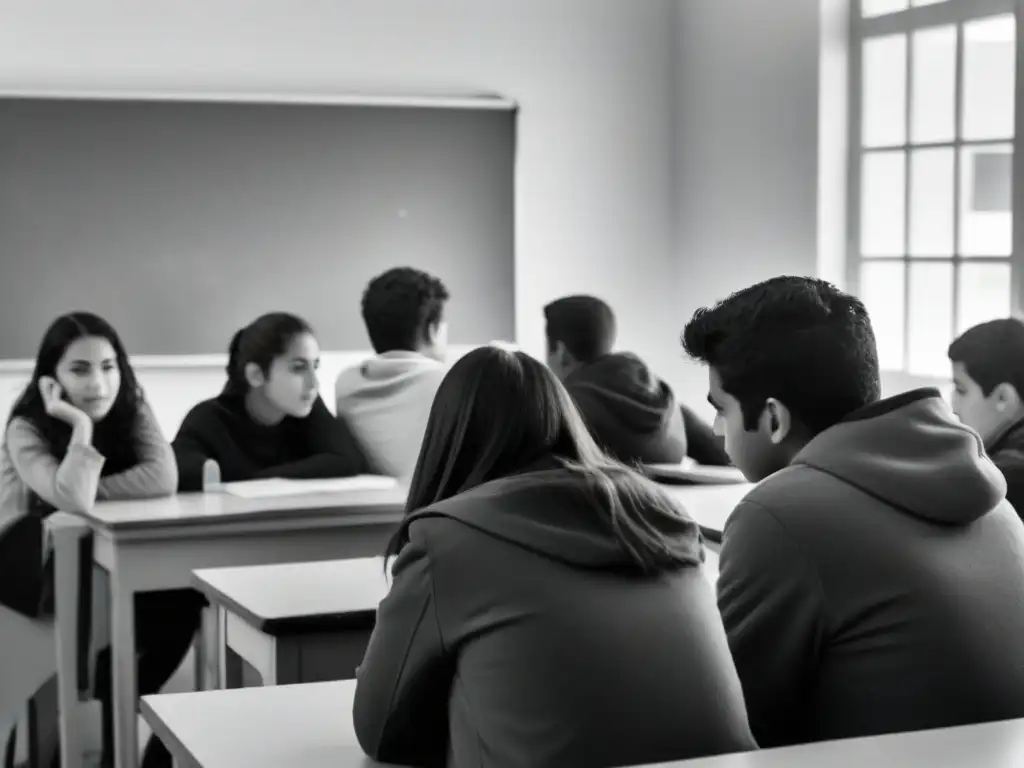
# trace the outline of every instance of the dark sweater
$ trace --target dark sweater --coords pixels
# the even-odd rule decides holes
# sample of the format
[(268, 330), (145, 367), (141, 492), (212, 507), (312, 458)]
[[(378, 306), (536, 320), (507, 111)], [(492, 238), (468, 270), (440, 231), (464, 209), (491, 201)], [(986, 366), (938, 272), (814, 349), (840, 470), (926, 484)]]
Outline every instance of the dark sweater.
[(222, 395), (198, 404), (186, 416), (172, 444), (178, 462), (180, 491), (198, 491), (202, 489), (203, 466), (208, 458), (218, 461), (223, 483), (265, 478), (324, 478), (353, 476), (371, 471), (365, 456), (343, 420), (335, 418), (319, 397), (309, 416), (302, 419), (287, 417), (276, 425), (268, 426), (257, 423), (247, 414), (242, 396)]
[(727, 522), (720, 556), (719, 605), (743, 687), (753, 732), (761, 747), (962, 725), (1024, 716), (1024, 524), (1004, 498), (1006, 485), (997, 467), (986, 457), (976, 433), (960, 424), (936, 390), (918, 390), (868, 406), (815, 437), (785, 469), (760, 482), (741, 503)]
[[(352, 717), (360, 745), (376, 761), (417, 766), (512, 766), (551, 767), (636, 765), (755, 749), (711, 584), (697, 564), (648, 576), (640, 573), (614, 535), (607, 515), (583, 478), (562, 468), (496, 480), (424, 509), (407, 519), (409, 543), (394, 562), (392, 590), (380, 605), (375, 628), (360, 668)], [(661, 534), (691, 548), (696, 563), (702, 549), (695, 523), (682, 516), (676, 521), (659, 523)]]
[(638, 357), (630, 353), (612, 353), (580, 366), (566, 378), (565, 384), (595, 441), (610, 455), (629, 464), (679, 463), (686, 455), (686, 431), (671, 388), (657, 377)]
[(1018, 514), (1024, 517), (1024, 420), (1016, 422), (991, 439), (987, 450), (990, 457), (1003, 474), (1007, 484), (1007, 499), (1014, 507)]

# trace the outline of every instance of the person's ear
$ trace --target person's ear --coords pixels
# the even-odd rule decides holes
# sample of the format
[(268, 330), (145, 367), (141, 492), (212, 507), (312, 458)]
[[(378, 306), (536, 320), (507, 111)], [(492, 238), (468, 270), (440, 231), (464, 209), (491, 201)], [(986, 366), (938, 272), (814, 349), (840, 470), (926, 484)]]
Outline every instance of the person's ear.
[(775, 445), (781, 444), (791, 433), (793, 424), (790, 410), (783, 404), (774, 398), (770, 398), (766, 401), (762, 416), (763, 423), (770, 441)]
[(257, 363), (251, 362), (246, 364), (244, 370), (246, 380), (250, 387), (257, 388), (263, 385), (267, 379)]
[(570, 367), (576, 362), (573, 357), (565, 345), (562, 341), (556, 341), (551, 355), (564, 370)]
[(1013, 384), (1006, 382), (996, 386), (990, 395), (990, 398), (995, 405), (995, 409), (1001, 413), (1015, 413), (1021, 410), (1022, 405), (1020, 396)]

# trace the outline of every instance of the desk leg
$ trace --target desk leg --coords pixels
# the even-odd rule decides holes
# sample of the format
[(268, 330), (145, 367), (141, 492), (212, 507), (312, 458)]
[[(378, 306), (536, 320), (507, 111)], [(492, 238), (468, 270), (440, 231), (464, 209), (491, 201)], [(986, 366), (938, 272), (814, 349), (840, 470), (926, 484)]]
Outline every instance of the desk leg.
[(195, 676), (197, 691), (203, 691), (216, 690), (221, 687), (221, 625), (222, 618), (216, 605), (210, 605), (203, 609), (201, 632), (195, 648), (196, 671)]
[(137, 667), (135, 637), (134, 595), (127, 585), (123, 568), (113, 568), (111, 575), (111, 618), (113, 685), (115, 768), (137, 768), (138, 762), (137, 710)]
[(77, 648), (78, 628), (78, 589), (91, 589), (91, 584), (79, 585), (79, 543), (84, 530), (80, 524), (69, 522), (66, 526), (58, 523), (49, 527), (53, 542), (56, 664), (58, 679), (59, 731), (63, 768), (81, 768), (83, 746), (79, 713), (80, 700), (78, 688)]

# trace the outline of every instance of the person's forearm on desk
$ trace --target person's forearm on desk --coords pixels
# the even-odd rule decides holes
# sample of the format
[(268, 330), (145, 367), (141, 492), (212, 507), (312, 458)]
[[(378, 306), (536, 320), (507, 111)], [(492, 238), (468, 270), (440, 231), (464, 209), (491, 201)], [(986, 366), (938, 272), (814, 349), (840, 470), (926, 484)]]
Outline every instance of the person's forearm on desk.
[(128, 499), (160, 497), (173, 494), (178, 487), (178, 471), (174, 451), (163, 435), (150, 408), (144, 404), (139, 410), (133, 435), (139, 462), (128, 470), (101, 478), (99, 483), (98, 499)]

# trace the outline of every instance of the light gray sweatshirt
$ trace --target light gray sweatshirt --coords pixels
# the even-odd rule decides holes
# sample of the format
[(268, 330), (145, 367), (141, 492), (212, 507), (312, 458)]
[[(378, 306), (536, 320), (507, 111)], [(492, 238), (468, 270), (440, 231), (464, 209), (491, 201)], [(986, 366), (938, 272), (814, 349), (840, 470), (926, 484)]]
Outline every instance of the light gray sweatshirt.
[(448, 368), (441, 362), (412, 351), (394, 351), (385, 353), (341, 372), (335, 384), (336, 414), (344, 418), (377, 470), (407, 483), (414, 471), (434, 396)]

